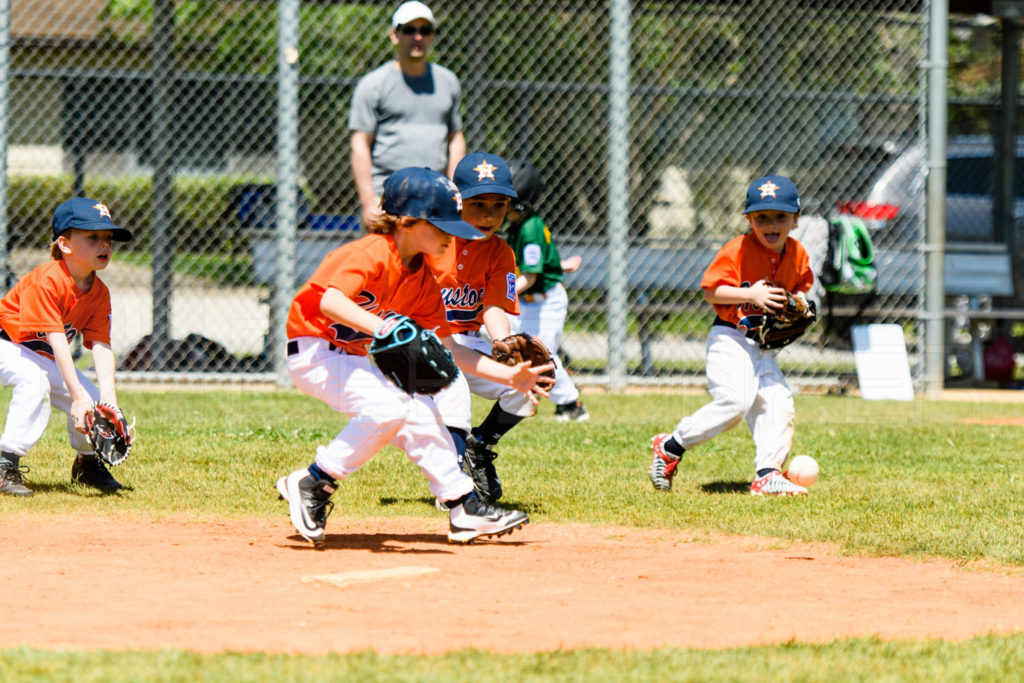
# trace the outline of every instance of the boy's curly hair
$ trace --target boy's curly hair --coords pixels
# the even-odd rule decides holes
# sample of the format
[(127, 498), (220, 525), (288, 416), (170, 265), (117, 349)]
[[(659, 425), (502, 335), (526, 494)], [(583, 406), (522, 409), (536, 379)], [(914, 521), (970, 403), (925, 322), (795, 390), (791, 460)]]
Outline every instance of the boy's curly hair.
[(401, 216), (384, 212), (379, 212), (366, 227), (367, 234), (392, 234), (400, 225), (414, 222), (419, 219), (405, 216)]

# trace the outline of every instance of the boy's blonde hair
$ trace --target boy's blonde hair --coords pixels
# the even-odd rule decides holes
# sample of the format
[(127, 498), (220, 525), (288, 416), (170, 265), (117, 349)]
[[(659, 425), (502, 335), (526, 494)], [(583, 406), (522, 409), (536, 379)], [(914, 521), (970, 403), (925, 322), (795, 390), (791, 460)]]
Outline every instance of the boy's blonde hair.
[(51, 256), (53, 260), (63, 260), (63, 254), (61, 250), (59, 245), (58, 240), (54, 240), (51, 244), (50, 251)]

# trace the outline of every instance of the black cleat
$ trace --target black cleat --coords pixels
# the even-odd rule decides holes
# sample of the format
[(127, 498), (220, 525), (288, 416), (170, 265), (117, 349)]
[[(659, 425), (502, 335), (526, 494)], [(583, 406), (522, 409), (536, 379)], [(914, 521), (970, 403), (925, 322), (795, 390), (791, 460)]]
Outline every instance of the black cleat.
[(588, 420), (590, 416), (589, 413), (580, 401), (577, 400), (573, 402), (556, 406), (555, 414), (557, 421), (568, 422), (582, 422)]
[(480, 537), (501, 536), (512, 533), (516, 529), (520, 529), (530, 521), (526, 512), (515, 510), (507, 510), (486, 503), (475, 497), (470, 497), (465, 503), (450, 510), (450, 528), (448, 539), (450, 543), (467, 544)]
[(24, 485), (23, 472), (28, 472), (30, 468), (17, 466), (8, 461), (0, 460), (0, 494), (7, 495), (25, 497), (33, 495), (33, 492)]
[(90, 487), (105, 493), (115, 493), (124, 487), (113, 477), (101, 459), (96, 454), (83, 454), (79, 453), (76, 458), (72, 468), (72, 481), (81, 485)]
[(498, 454), (472, 434), (466, 439), (466, 450), (463, 460), (463, 470), (472, 478), (475, 490), (480, 499), (488, 504), (501, 498), (503, 491), (493, 463)]
[(322, 549), (325, 544), (325, 529), (327, 517), (334, 508), (330, 498), (337, 486), (328, 481), (316, 479), (304, 468), (279, 479), (276, 484), (280, 497), (289, 503), (290, 517), (297, 531), (318, 549)]

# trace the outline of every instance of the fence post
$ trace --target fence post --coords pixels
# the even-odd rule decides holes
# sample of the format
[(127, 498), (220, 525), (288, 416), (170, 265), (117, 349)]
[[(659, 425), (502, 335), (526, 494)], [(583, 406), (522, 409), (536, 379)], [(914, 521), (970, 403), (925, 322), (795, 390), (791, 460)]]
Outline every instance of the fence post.
[(298, 156), (299, 0), (279, 0), (277, 150), (278, 176), (276, 202), (276, 261), (274, 294), (272, 298), (269, 335), (271, 342), (268, 350), (272, 355), (276, 381), (279, 386), (290, 386), (284, 351), (286, 340), (285, 324), (295, 283), (295, 245), (297, 229)]
[(173, 191), (174, 159), (171, 127), (173, 102), (169, 84), (173, 82), (174, 66), (173, 54), (175, 25), (174, 0), (155, 0), (154, 5), (153, 45), (151, 69), (153, 145), (152, 216), (152, 356), (155, 370), (167, 371), (168, 343), (171, 338), (171, 296), (173, 289), (173, 249), (175, 212)]
[(607, 301), (608, 331), (608, 386), (610, 390), (619, 390), (625, 387), (627, 379), (626, 355), (628, 282), (626, 270), (628, 261), (629, 195), (629, 111), (630, 89), (630, 0), (610, 0), (610, 19), (609, 42), (610, 65), (608, 154), (609, 158), (608, 193), (609, 204)]
[(945, 199), (947, 168), (946, 156), (947, 114), (946, 80), (947, 76), (948, 0), (934, 0), (931, 5), (929, 28), (928, 93), (927, 119), (928, 157), (926, 229), (926, 262), (924, 376), (924, 390), (927, 395), (936, 395), (943, 388), (945, 367), (944, 350), (944, 262), (946, 226)]
[(10, 32), (10, 0), (0, 0), (0, 282), (5, 290), (14, 284), (9, 264), (8, 243), (8, 186), (7, 171), (8, 143), (9, 82)]

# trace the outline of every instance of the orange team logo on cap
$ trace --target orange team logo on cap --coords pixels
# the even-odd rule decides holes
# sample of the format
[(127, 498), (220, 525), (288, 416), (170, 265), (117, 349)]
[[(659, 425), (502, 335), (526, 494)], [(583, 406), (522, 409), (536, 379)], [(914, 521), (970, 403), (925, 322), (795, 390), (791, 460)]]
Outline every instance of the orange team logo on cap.
[(766, 196), (770, 196), (776, 199), (776, 190), (781, 189), (781, 187), (775, 184), (770, 180), (758, 187), (761, 193), (760, 197), (765, 198)]
[(92, 207), (98, 210), (100, 217), (104, 217), (112, 220), (112, 218), (108, 208), (104, 203), (98, 203)]
[(454, 182), (449, 178), (442, 176), (440, 180), (448, 190), (453, 194), (452, 198), (457, 203), (457, 210), (461, 213), (463, 206), (463, 200), (460, 192)]
[(494, 171), (498, 168), (485, 160), (480, 164), (472, 169), (477, 172), (479, 181), (487, 178), (495, 180)]

